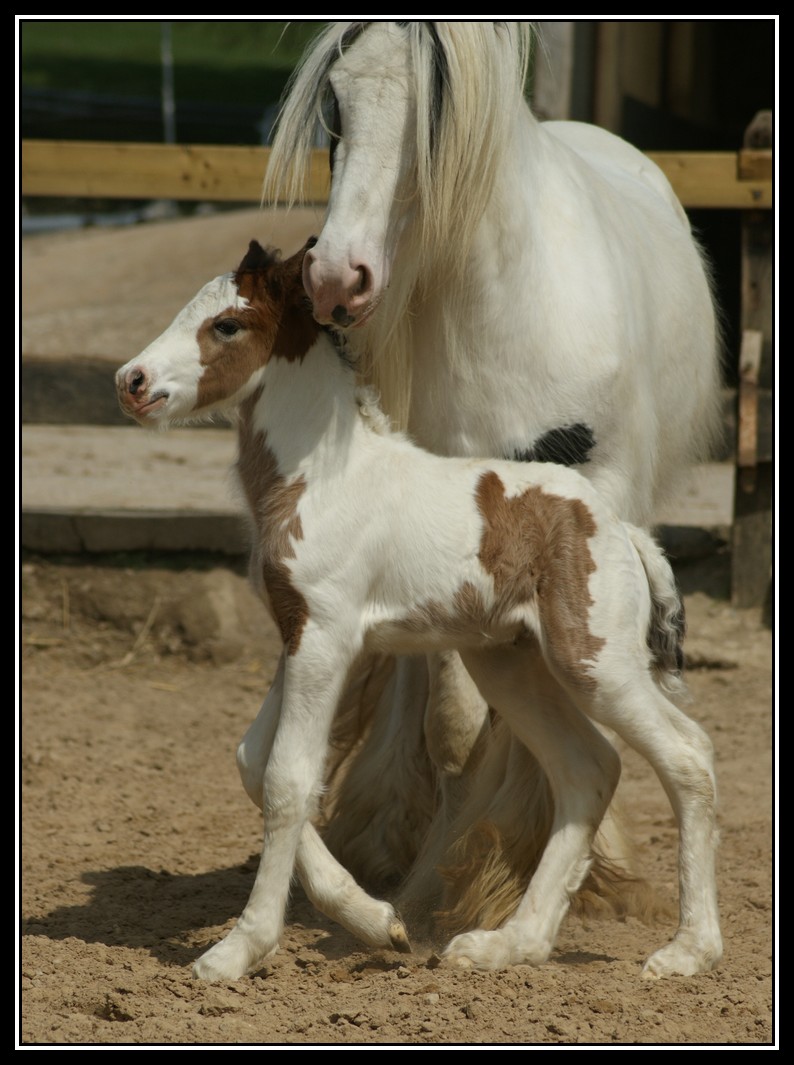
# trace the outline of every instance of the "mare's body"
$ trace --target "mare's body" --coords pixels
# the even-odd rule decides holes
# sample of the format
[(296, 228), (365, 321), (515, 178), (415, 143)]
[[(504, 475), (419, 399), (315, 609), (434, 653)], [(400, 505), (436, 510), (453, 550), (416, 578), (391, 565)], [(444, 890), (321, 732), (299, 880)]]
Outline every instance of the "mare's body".
[[(576, 122), (538, 122), (523, 97), (530, 32), (521, 24), (480, 22), (332, 22), (311, 47), (289, 90), (272, 147), (266, 192), (297, 197), (321, 107), (331, 134), (331, 191), (325, 225), (305, 260), (304, 279), (317, 320), (345, 327), (360, 370), (378, 387), (386, 414), (423, 446), (440, 454), (547, 460), (575, 467), (591, 480), (621, 518), (647, 528), (694, 464), (708, 455), (718, 418), (720, 382), (717, 323), (707, 269), (683, 211), (664, 175), (645, 155), (603, 129)], [(396, 660), (388, 686), (360, 685), (351, 689), (352, 712), (339, 721), (368, 721), (367, 739), (347, 765), (326, 836), (329, 846), (366, 882), (381, 885), (405, 880), (402, 904), (419, 912), (438, 911), (448, 925), (465, 924), (472, 914), (498, 925), (519, 898), (547, 837), (552, 802), (536, 765), (509, 737), (474, 689), (454, 653)], [(612, 832), (600, 842), (608, 858), (622, 860), (626, 843)], [(497, 762), (511, 778), (494, 791), (487, 768)], [(503, 904), (483, 914), (497, 879)], [(438, 866), (456, 867), (457, 877), (438, 878)], [(366, 717), (358, 704), (361, 689), (371, 696)], [(615, 867), (597, 862), (595, 872)]]

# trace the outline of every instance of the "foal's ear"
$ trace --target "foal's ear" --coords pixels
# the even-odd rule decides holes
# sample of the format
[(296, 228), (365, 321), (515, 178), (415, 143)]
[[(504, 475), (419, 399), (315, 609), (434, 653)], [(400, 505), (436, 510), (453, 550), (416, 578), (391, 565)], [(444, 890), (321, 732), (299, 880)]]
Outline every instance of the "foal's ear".
[(292, 256), (280, 264), (279, 273), (286, 291), (298, 287), (302, 295), (304, 295), (302, 276), (304, 258), (307, 251), (317, 243), (317, 236), (310, 236), (302, 248), (301, 248)]
[(314, 342), (321, 329), (313, 317), (303, 284), (302, 267), (306, 250), (316, 243), (317, 237), (311, 237), (304, 247), (280, 265), (280, 282), (283, 299), (283, 304), (279, 326), (273, 348), (273, 355), (290, 360), (302, 359)]
[(250, 241), (246, 254), (238, 268), (237, 273), (257, 272), (277, 261), (279, 257), (279, 253), (273, 249), (267, 250), (255, 239)]

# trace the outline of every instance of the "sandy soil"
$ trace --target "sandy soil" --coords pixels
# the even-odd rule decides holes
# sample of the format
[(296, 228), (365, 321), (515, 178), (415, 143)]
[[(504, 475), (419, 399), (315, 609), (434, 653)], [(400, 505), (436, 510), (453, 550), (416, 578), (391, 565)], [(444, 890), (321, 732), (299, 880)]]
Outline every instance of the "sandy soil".
[[(716, 972), (650, 983), (640, 979), (640, 964), (674, 931), (672, 921), (649, 927), (632, 920), (567, 918), (552, 959), (540, 968), (521, 966), (495, 973), (450, 971), (427, 964), (440, 944), (415, 944), (411, 956), (368, 950), (313, 910), (296, 889), (281, 949), (266, 969), (233, 983), (210, 987), (191, 979), (191, 962), (230, 927), (246, 902), (261, 848), (261, 816), (242, 791), (234, 762), (235, 746), (255, 714), (274, 668), (278, 647), (275, 633), (235, 565), (210, 558), (129, 558), (23, 559), (20, 676), (21, 933), (18, 1048), (128, 1047), (383, 1046), (509, 1047), (663, 1046), (776, 1048), (775, 803), (773, 634), (758, 611), (736, 611), (722, 594), (724, 558), (679, 575), (686, 595), (692, 712), (715, 742), (721, 798), (720, 899), (726, 950)], [(675, 903), (676, 833), (669, 806), (645, 764), (627, 754), (624, 775), (647, 876)]]

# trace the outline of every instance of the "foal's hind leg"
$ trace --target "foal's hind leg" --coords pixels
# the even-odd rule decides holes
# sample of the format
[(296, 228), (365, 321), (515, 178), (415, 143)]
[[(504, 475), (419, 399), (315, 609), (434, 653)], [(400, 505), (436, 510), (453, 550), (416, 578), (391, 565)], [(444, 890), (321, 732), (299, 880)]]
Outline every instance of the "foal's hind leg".
[(331, 855), (317, 831), (308, 821), (303, 828), (296, 856), (296, 867), (301, 884), (308, 898), (316, 908), (368, 945), (408, 953), (411, 949), (405, 926), (391, 904), (371, 897), (357, 883), (352, 875)]
[(572, 897), (584, 881), (592, 861), (591, 844), (618, 783), (621, 762), (614, 748), (574, 704), (549, 673), (536, 648), (507, 648), (464, 654), (464, 661), (486, 699), (495, 706), (518, 738), (531, 750), (547, 775), (555, 803), (550, 837), (540, 862), (514, 914), (495, 931), (478, 930), (455, 936), (442, 954), (442, 960), (462, 967), (494, 969), (517, 963), (540, 964), (548, 959)]
[(599, 691), (605, 693), (591, 712), (649, 761), (664, 787), (674, 812), (679, 828), (679, 926), (671, 943), (654, 953), (645, 963), (642, 974), (648, 979), (672, 974), (689, 975), (710, 970), (718, 964), (722, 956), (715, 869), (718, 833), (716, 823), (716, 786), (711, 742), (702, 729), (665, 697), (647, 675), (637, 671), (635, 680), (608, 691), (610, 681), (620, 676), (620, 667), (614, 661), (610, 663), (610, 678), (599, 680)]
[(283, 695), (285, 656), (283, 652), (280, 657), (275, 675), (261, 708), (239, 745), (236, 756), (238, 770), (244, 788), (249, 797), (260, 810), (263, 808), (263, 784), (265, 771), (278, 725)]

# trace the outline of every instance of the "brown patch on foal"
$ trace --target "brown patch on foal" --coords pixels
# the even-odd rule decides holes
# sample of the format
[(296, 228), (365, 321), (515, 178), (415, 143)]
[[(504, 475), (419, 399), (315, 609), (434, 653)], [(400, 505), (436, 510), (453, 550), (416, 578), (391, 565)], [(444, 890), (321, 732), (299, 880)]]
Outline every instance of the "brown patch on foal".
[(519, 495), (508, 497), (503, 483), (495, 472), (489, 471), (481, 475), (476, 492), (477, 504), (485, 523), (478, 556), (485, 570), (493, 577), (495, 596), (504, 611), (535, 600), (553, 660), (580, 687), (591, 689), (596, 685), (585, 663), (596, 658), (605, 641), (589, 632), (588, 613), (593, 601), (588, 588), (589, 577), (596, 570), (587, 541), (597, 532), (592, 513), (582, 501), (549, 494), (537, 487), (530, 487)]
[[(201, 364), (204, 368), (198, 383), (196, 409), (204, 409), (229, 397), (242, 388), (255, 372), (268, 361), (273, 336), (263, 337), (261, 329), (249, 329), (253, 316), (245, 309), (230, 307), (222, 313), (203, 322), (197, 333)], [(233, 318), (246, 327), (233, 337), (225, 340), (219, 338), (215, 330), (215, 323), (224, 318)]]
[(279, 471), (274, 453), (267, 447), (265, 432), (253, 430), (252, 417), (261, 389), (243, 403), (240, 409), (238, 473), (255, 526), (258, 538), (254, 550), (254, 556), (261, 566), (261, 573), (274, 617), (289, 655), (297, 652), (308, 615), (308, 605), (304, 597), (293, 585), (288, 567), (283, 560), (295, 557), (294, 541), (303, 540), (303, 530), (297, 509), (300, 498), (307, 487), (302, 475), (289, 483)]
[(302, 278), (302, 267), (306, 249), (313, 240), (287, 260), (279, 260), (277, 252), (264, 249), (255, 241), (251, 241), (248, 250), (235, 275), (235, 281), (240, 295), (254, 305), (259, 327), (263, 333), (268, 332), (267, 347), (270, 356), (291, 361), (303, 358), (322, 330), (311, 314), (311, 303), (305, 291)]
[[(287, 260), (281, 261), (276, 252), (264, 249), (253, 240), (246, 255), (235, 273), (234, 279), (239, 295), (248, 305), (231, 306), (200, 325), (197, 336), (201, 363), (204, 367), (198, 386), (198, 409), (208, 407), (238, 391), (256, 371), (272, 358), (281, 358), (291, 361), (303, 358), (316, 339), (321, 328), (312, 317), (311, 306), (303, 286), (301, 271), (305, 248)], [(243, 328), (231, 337), (219, 337), (214, 326), (222, 319), (233, 319)]]
[[(301, 274), (305, 247), (289, 259), (282, 261), (277, 253), (252, 241), (233, 279), (244, 306), (233, 306), (203, 323), (197, 335), (204, 369), (198, 386), (199, 406), (208, 406), (237, 392), (270, 358), (302, 359), (317, 338), (320, 328), (312, 317)], [(252, 565), (259, 564), (270, 606), (288, 654), (297, 653), (308, 616), (306, 598), (294, 587), (286, 560), (295, 557), (294, 542), (304, 538), (297, 506), (307, 484), (302, 476), (288, 482), (280, 472), (275, 455), (266, 443), (266, 433), (253, 427), (254, 412), (263, 390), (263, 385), (240, 405), (238, 474), (256, 529), (257, 539), (252, 556)], [(242, 328), (231, 336), (219, 336), (214, 325), (224, 318), (235, 320)]]

